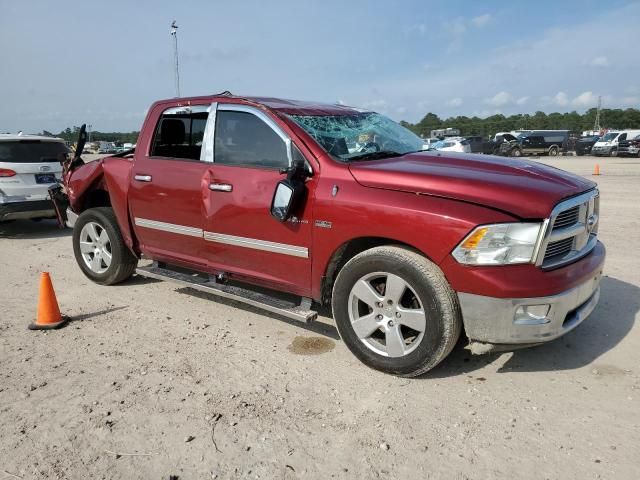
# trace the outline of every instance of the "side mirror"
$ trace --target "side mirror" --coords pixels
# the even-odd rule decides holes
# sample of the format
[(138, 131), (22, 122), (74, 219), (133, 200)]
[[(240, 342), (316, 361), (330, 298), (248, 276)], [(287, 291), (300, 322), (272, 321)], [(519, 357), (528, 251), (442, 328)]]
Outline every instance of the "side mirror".
[(294, 208), (299, 202), (304, 192), (304, 186), (303, 182), (293, 179), (287, 179), (279, 182), (276, 187), (272, 201), (271, 208), (271, 215), (279, 221), (282, 222), (286, 221), (289, 217)]

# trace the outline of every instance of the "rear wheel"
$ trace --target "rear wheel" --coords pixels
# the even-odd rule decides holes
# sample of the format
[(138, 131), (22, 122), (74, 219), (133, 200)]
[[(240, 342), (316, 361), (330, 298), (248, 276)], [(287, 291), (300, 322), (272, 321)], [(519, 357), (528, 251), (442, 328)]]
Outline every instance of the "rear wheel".
[(460, 334), (462, 322), (456, 295), (448, 284), (440, 269), (420, 254), (399, 246), (383, 246), (368, 250), (352, 258), (340, 271), (333, 288), (332, 305), (337, 327), (342, 339), (353, 354), (369, 367), (389, 373), (408, 377), (417, 376), (433, 368), (450, 353)]
[(134, 273), (137, 265), (137, 259), (124, 243), (113, 210), (107, 207), (88, 209), (79, 216), (74, 226), (73, 237), (74, 253), (78, 264), (85, 275), (94, 282), (106, 285), (111, 285), (124, 281)]
[(557, 156), (559, 152), (559, 151), (558, 147), (552, 146), (549, 150), (548, 154), (550, 155), (548, 156)]

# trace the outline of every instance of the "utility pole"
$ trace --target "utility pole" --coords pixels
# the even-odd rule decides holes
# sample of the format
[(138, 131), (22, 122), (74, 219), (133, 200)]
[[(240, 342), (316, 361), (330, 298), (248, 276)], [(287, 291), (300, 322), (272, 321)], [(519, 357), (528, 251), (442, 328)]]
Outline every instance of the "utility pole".
[(170, 35), (173, 37), (174, 54), (175, 70), (175, 83), (176, 97), (180, 97), (180, 88), (179, 71), (178, 48), (177, 32), (178, 26), (175, 20), (174, 20), (171, 25)]
[(599, 96), (598, 99), (598, 104), (597, 108), (596, 117), (594, 125), (594, 131), (600, 131), (601, 129), (600, 122), (601, 102), (601, 96)]

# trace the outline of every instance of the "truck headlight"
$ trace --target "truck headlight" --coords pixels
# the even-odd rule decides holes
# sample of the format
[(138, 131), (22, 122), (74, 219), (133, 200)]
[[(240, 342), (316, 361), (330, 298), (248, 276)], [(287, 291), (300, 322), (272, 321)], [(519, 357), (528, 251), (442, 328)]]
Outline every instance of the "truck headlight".
[(498, 265), (532, 263), (541, 230), (542, 223), (504, 223), (480, 226), (474, 229), (455, 249), (452, 254), (457, 261), (463, 264), (474, 265)]

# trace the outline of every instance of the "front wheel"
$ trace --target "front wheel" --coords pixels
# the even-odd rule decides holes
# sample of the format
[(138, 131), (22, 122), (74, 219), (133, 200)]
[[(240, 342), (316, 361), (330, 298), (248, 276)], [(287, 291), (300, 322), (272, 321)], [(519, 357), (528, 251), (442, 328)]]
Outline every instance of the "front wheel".
[(111, 285), (124, 281), (134, 273), (137, 265), (137, 259), (124, 243), (118, 224), (112, 209), (105, 207), (88, 209), (79, 216), (74, 226), (73, 235), (73, 243), (75, 258), (83, 273), (94, 282), (105, 285)]
[(433, 368), (450, 353), (458, 339), (461, 331), (462, 320), (456, 295), (447, 282), (439, 268), (420, 254), (399, 246), (382, 246), (365, 251), (352, 258), (340, 271), (333, 287), (332, 306), (337, 327), (342, 339), (354, 355), (369, 367), (385, 372), (407, 377), (417, 376)]
[(522, 155), (522, 150), (518, 148), (516, 148), (511, 152), (511, 156), (516, 157), (521, 157)]
[(610, 157), (616, 157), (618, 153), (617, 150), (618, 149), (612, 149), (609, 154)]
[(557, 156), (559, 152), (558, 147), (551, 147), (548, 152), (549, 156)]

